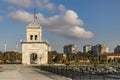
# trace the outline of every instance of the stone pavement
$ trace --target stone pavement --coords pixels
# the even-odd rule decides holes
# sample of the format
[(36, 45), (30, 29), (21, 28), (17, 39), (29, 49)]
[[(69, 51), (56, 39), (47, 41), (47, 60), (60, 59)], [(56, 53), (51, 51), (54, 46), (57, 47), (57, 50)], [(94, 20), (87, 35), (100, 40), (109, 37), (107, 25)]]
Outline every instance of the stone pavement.
[(53, 74), (45, 71), (42, 71), (38, 69), (33, 68), (33, 67), (21, 65), (11, 64), (6, 64), (2, 65), (2, 72), (0, 72), (0, 80), (70, 80), (64, 77)]

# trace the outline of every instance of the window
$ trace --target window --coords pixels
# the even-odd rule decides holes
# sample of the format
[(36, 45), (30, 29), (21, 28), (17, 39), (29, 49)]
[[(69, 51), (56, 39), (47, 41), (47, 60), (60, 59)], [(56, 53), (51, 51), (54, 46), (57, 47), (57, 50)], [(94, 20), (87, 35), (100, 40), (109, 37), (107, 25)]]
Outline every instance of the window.
[(30, 40), (33, 40), (33, 35), (30, 35)]
[(35, 35), (35, 40), (37, 40), (37, 35)]

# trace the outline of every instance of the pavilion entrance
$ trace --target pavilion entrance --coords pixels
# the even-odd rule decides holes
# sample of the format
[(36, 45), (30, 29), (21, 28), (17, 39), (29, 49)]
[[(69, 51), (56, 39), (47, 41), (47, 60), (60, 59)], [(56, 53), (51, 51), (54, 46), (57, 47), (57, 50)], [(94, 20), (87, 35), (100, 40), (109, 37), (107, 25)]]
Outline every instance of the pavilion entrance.
[(30, 53), (30, 64), (37, 64), (37, 59), (38, 57), (36, 53), (32, 53), (31, 55)]

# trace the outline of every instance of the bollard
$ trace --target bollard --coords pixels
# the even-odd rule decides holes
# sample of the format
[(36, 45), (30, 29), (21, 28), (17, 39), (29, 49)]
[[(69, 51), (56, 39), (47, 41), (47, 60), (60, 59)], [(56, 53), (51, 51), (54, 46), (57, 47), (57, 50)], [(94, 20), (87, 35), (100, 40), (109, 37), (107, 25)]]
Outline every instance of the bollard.
[(62, 67), (61, 65), (61, 74), (60, 72), (61, 76), (63, 76)]
[(67, 77), (67, 65), (65, 68), (65, 77)]
[(89, 74), (90, 76), (89, 80), (90, 79), (91, 80), (91, 69)]
[(54, 74), (55, 72), (54, 65), (53, 67), (52, 65), (53, 71)]
[(79, 79), (81, 80), (81, 75), (82, 71), (80, 67), (79, 75)]
[(105, 80), (105, 73), (103, 71), (103, 80)]
[(71, 78), (73, 79), (73, 66), (71, 66), (72, 68), (71, 72), (72, 74)]

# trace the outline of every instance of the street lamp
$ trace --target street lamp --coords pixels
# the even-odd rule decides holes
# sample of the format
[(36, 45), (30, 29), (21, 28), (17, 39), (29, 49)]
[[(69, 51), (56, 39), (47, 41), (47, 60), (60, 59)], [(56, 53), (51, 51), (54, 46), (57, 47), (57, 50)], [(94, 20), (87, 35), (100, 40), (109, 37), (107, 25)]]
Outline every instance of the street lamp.
[(41, 61), (44, 56), (45, 55), (41, 54), (39, 56), (40, 61), (40, 65), (42, 62)]
[(42, 57), (40, 56), (39, 60), (40, 58), (40, 64), (41, 66), (41, 61)]

